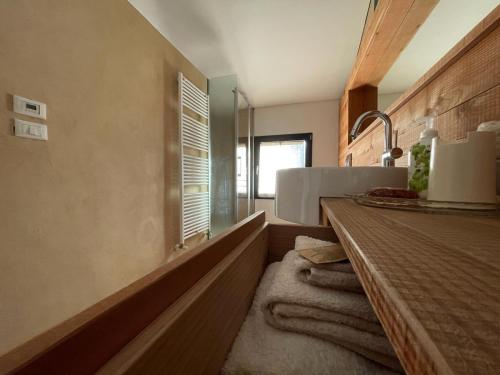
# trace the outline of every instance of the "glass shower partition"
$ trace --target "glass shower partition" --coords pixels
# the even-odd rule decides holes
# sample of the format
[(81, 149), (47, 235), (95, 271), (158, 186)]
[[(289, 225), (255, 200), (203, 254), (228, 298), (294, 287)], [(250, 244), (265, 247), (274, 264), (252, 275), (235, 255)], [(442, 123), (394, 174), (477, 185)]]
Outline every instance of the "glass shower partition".
[(237, 222), (236, 207), (236, 141), (234, 95), (233, 91), (237, 85), (237, 80), (235, 75), (211, 78), (208, 87), (210, 102), (210, 131), (211, 137), (210, 141), (211, 149), (210, 171), (211, 189), (211, 236), (216, 235)]
[(253, 187), (253, 110), (245, 97), (237, 88), (237, 80), (235, 75), (212, 78), (209, 82), (208, 88), (210, 99), (210, 138), (211, 158), (210, 162), (211, 198), (211, 236), (216, 235), (254, 212)]

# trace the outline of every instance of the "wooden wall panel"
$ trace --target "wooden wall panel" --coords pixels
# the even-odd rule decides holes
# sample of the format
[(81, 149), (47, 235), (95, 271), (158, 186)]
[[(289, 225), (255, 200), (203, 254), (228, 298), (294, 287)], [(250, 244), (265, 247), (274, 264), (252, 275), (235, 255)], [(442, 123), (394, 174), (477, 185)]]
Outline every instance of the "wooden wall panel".
[[(447, 140), (457, 140), (464, 139), (468, 131), (474, 130), (481, 122), (500, 119), (500, 44), (500, 7), (496, 9), (413, 86), (395, 103), (387, 111), (399, 133), (399, 145), (406, 154), (395, 163), (399, 166), (407, 165), (407, 151), (418, 139), (422, 126), (418, 127), (413, 125), (414, 120), (425, 115), (430, 108), (435, 108), (438, 113), (437, 122), (441, 137)], [(381, 121), (374, 121), (361, 136), (347, 147), (347, 139), (341, 139), (340, 144), (344, 147), (339, 147), (339, 160), (344, 160), (347, 153), (352, 153), (354, 166), (370, 165), (379, 165), (383, 147), (383, 129)], [(345, 129), (340, 129), (339, 133), (345, 138)], [(346, 128), (345, 120), (340, 122), (340, 126)], [(340, 117), (345, 116), (341, 111)]]
[[(354, 89), (349, 90), (347, 93), (347, 103), (348, 139), (355, 122), (359, 116), (365, 112), (376, 109), (378, 105), (378, 90), (375, 86), (365, 85)], [(361, 126), (359, 132), (360, 132), (367, 128), (374, 119), (366, 119)]]
[(172, 305), (139, 335), (105, 365), (97, 374), (101, 375), (108, 374), (149, 374), (180, 374), (218, 374), (251, 304), (256, 287), (265, 267), (267, 255), (268, 224), (264, 223), (243, 241), (202, 279)]
[(348, 152), (347, 150), (348, 146), (349, 138), (349, 126), (348, 122), (347, 99), (347, 93), (344, 93), (340, 101), (339, 108), (339, 115), (338, 150), (339, 155), (338, 162), (338, 166), (344, 166), (345, 158)]

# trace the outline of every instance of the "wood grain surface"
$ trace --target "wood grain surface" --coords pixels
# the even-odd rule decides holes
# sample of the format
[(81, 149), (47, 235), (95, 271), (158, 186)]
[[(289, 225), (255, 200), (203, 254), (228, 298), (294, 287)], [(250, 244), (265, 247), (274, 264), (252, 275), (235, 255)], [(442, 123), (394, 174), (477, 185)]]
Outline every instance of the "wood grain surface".
[(346, 87), (347, 91), (365, 85), (375, 86), (379, 83), (417, 31), (420, 26), (426, 19), (439, 0), (379, 0), (375, 9), (369, 16), (361, 40), (356, 61)]
[(323, 198), (321, 204), (341, 241), (386, 332), (408, 374), (497, 374), (500, 368), (500, 218), (429, 214), (365, 207), (360, 206), (348, 199)]
[[(441, 59), (385, 111), (390, 115), (395, 130), (399, 130), (398, 144), (406, 154), (396, 162), (399, 167), (408, 164), (406, 155), (410, 146), (418, 140), (422, 127), (413, 125), (414, 120), (427, 114), (429, 109), (434, 108), (438, 112), (437, 124), (441, 137), (446, 140), (459, 140), (465, 138), (468, 131), (475, 130), (481, 122), (500, 119), (500, 6), (493, 11)], [(349, 106), (348, 98), (345, 94), (341, 101), (339, 119), (339, 160), (341, 165), (348, 153), (352, 153), (353, 166), (379, 165), (383, 147), (384, 131), (381, 121), (376, 120), (352, 143), (348, 144), (349, 123), (347, 113)]]
[[(364, 85), (348, 91), (347, 94), (346, 108), (347, 112), (348, 131), (349, 135), (355, 122), (360, 115), (368, 111), (376, 109), (378, 106), (378, 90), (376, 86)], [(358, 131), (358, 134), (365, 130), (373, 121), (373, 117), (364, 121)], [(343, 159), (338, 162), (342, 163)]]
[(163, 313), (120, 352), (98, 371), (98, 375), (111, 374), (170, 374), (189, 375), (202, 374), (218, 374), (251, 304), (255, 290), (265, 267), (267, 255), (268, 228), (265, 222), (246, 238), (206, 275)]
[(0, 358), (0, 374), (68, 374), (77, 375), (92, 374), (121, 349), (182, 295), (266, 222), (264, 212), (258, 212), (215, 237), (164, 265), (142, 278), (43, 334), (38, 336)]

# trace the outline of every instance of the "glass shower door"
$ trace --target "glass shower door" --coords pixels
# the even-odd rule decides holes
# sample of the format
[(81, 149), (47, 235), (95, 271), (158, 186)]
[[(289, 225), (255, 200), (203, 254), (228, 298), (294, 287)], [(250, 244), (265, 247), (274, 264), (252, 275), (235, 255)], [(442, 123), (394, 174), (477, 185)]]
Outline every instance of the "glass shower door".
[(253, 111), (246, 98), (240, 91), (236, 90), (235, 97), (235, 101), (237, 129), (237, 145), (236, 162), (237, 210), (237, 220), (240, 221), (249, 216), (254, 212), (253, 185)]
[(235, 75), (220, 77), (209, 79), (210, 111), (210, 135), (211, 195), (210, 199), (211, 213), (211, 236), (217, 235), (237, 222), (236, 189), (236, 142), (237, 136), (235, 122), (236, 115), (234, 101), (234, 91), (237, 84), (237, 80)]

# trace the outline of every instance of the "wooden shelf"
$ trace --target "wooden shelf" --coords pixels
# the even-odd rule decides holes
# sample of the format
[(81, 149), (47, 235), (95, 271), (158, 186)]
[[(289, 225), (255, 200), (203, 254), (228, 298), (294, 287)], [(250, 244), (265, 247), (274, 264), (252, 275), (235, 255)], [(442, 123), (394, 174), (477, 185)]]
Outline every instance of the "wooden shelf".
[(500, 218), (474, 216), (440, 215), (364, 207), (358, 205), (349, 199), (322, 198), (321, 203), (322, 207), (342, 243), (387, 334), (408, 374), (495, 374), (500, 370)]

